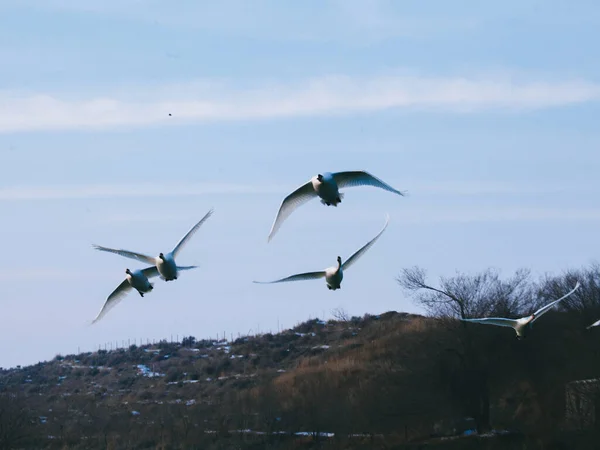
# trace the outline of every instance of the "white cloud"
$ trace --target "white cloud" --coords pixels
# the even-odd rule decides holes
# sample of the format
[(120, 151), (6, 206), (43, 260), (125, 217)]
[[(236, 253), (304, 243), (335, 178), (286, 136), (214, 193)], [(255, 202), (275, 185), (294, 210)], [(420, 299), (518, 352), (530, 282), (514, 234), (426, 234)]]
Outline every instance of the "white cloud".
[[(57, 200), (119, 198), (144, 198), (198, 196), (213, 194), (270, 194), (285, 195), (301, 181), (297, 180), (295, 182), (278, 184), (262, 185), (208, 182), (202, 183), (175, 182), (91, 184), (67, 185), (25, 185), (0, 188), (0, 201)], [(401, 180), (387, 180), (392, 185), (407, 190), (409, 197), (419, 197), (425, 195), (473, 196), (486, 195), (554, 195), (562, 193), (584, 193), (589, 194), (597, 191), (598, 186), (582, 183), (525, 184), (518, 182), (494, 181), (420, 180), (405, 179)], [(114, 221), (129, 220), (129, 216), (123, 218), (115, 217)]]
[(460, 32), (480, 25), (480, 20), (461, 14), (449, 9), (432, 13), (431, 8), (418, 8), (402, 5), (391, 0), (321, 0), (317, 2), (283, 2), (276, 0), (256, 0), (251, 3), (244, 0), (221, 0), (217, 2), (204, 2), (180, 0), (176, 2), (151, 2), (140, 0), (3, 0), (1, 7), (59, 11), (73, 11), (105, 17), (122, 19), (178, 29), (199, 30), (220, 35), (299, 41), (326, 41), (335, 40), (363, 45), (383, 39), (398, 37), (420, 37)]
[(284, 192), (286, 187), (280, 188), (273, 186), (258, 186), (222, 183), (137, 183), (135, 184), (116, 184), (31, 186), (19, 186), (0, 188), (0, 201), (84, 199), (103, 198), (165, 197), (182, 196), (196, 196), (210, 194), (255, 194)]
[(298, 41), (336, 41), (359, 46), (390, 38), (426, 38), (443, 35), (485, 31), (492, 27), (513, 22), (516, 17), (534, 27), (549, 24), (559, 27), (598, 24), (600, 17), (595, 1), (580, 2), (575, 9), (567, 2), (554, 2), (551, 8), (541, 8), (537, 0), (524, 0), (492, 3), (471, 1), (464, 5), (446, 1), (428, 2), (403, 2), (391, 0), (317, 0), (301, 2), (284, 2), (277, 0), (226, 0), (214, 1), (178, 0), (173, 2), (136, 0), (1, 0), (0, 11), (13, 8), (59, 12), (75, 12), (177, 29), (198, 30), (219, 35)]
[(0, 133), (7, 133), (40, 130), (95, 130), (231, 120), (261, 120), (310, 116), (326, 116), (374, 112), (389, 109), (405, 109), (467, 113), (491, 110), (518, 111), (554, 107), (596, 101), (600, 98), (600, 85), (582, 80), (558, 81), (518, 81), (506, 76), (499, 78), (450, 78), (420, 77), (412, 75), (389, 75), (372, 77), (327, 76), (290, 84), (270, 83), (243, 88), (236, 87), (234, 83), (202, 81), (187, 84), (146, 87), (137, 91), (123, 89), (117, 93), (84, 98), (73, 95), (31, 94), (20, 92), (0, 92)]
[(72, 281), (75, 279), (101, 280), (105, 276), (110, 274), (110, 272), (89, 271), (73, 269), (45, 267), (20, 268), (12, 269), (4, 267), (0, 272), (0, 281), (14, 282), (21, 281)]
[(485, 181), (473, 181), (453, 180), (439, 181), (404, 179), (401, 185), (410, 188), (409, 195), (419, 196), (423, 194), (427, 195), (474, 196), (504, 195), (502, 196), (516, 195), (520, 196), (527, 195), (555, 195), (563, 193), (569, 193), (592, 194), (599, 191), (600, 185), (583, 182), (579, 182), (575, 183), (567, 181), (563, 181), (550, 183), (531, 183), (500, 181), (489, 180)]
[(553, 222), (557, 221), (578, 222), (588, 221), (593, 222), (600, 221), (600, 209), (568, 208), (518, 207), (514, 206), (498, 207), (481, 207), (457, 207), (450, 209), (431, 208), (427, 209), (415, 208), (407, 208), (407, 213), (395, 218), (396, 222), (408, 224), (445, 223), (503, 222)]
[(96, 223), (109, 224), (127, 224), (137, 222), (145, 224), (155, 222), (169, 223), (176, 222), (188, 222), (194, 219), (188, 214), (144, 214), (123, 213), (119, 214), (115, 214), (103, 215), (97, 219)]

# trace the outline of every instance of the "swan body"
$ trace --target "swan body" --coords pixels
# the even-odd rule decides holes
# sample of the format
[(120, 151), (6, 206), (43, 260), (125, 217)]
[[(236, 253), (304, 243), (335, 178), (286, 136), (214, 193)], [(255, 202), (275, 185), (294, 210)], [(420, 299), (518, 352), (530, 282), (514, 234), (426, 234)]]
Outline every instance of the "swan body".
[(329, 290), (335, 290), (341, 288), (341, 283), (343, 279), (343, 270), (341, 257), (337, 256), (337, 265), (332, 267), (327, 268), (325, 271), (325, 278), (327, 286)]
[(317, 196), (321, 198), (321, 203), (328, 206), (333, 205), (335, 208), (340, 203), (342, 198), (339, 192), (339, 188), (332, 173), (326, 172), (312, 177), (310, 181), (312, 185), (313, 189)]
[(171, 252), (165, 254), (161, 252), (157, 257), (148, 256), (144, 254), (121, 249), (116, 249), (95, 245), (92, 246), (98, 250), (117, 254), (124, 257), (151, 264), (157, 268), (159, 276), (166, 281), (176, 280), (178, 276), (179, 271), (197, 268), (197, 266), (178, 266), (175, 261), (177, 255), (193, 235), (200, 227), (212, 214), (215, 211), (212, 209), (184, 235)]
[(178, 268), (176, 264), (172, 252), (166, 254), (160, 253), (156, 261), (156, 266), (159, 272), (165, 281), (169, 281), (177, 279), (178, 272)]
[(344, 188), (358, 186), (371, 186), (380, 188), (404, 197), (405, 193), (397, 190), (369, 173), (365, 171), (345, 171), (335, 173), (325, 172), (314, 176), (308, 181), (284, 198), (282, 202), (270, 232), (268, 239), (270, 241), (282, 224), (296, 208), (314, 198), (320, 198), (323, 205), (336, 207), (342, 200), (344, 195), (339, 192), (339, 188)]
[(532, 327), (533, 323), (537, 320), (544, 314), (554, 307), (556, 304), (565, 299), (575, 292), (580, 286), (580, 282), (577, 282), (575, 287), (565, 295), (541, 308), (529, 316), (523, 317), (518, 319), (498, 318), (483, 318), (461, 319), (462, 321), (469, 322), (492, 325), (507, 327), (511, 327), (515, 330), (517, 339), (521, 339), (525, 338)]
[(159, 275), (158, 270), (156, 266), (152, 266), (141, 270), (131, 271), (127, 268), (125, 271), (126, 275), (125, 279), (119, 285), (108, 297), (99, 313), (92, 323), (95, 323), (105, 316), (107, 312), (115, 306), (128, 294), (131, 289), (136, 289), (142, 298), (145, 293), (151, 292), (153, 289), (153, 285), (148, 279)]
[(266, 282), (254, 281), (254, 283), (263, 284), (268, 284), (284, 282), (325, 278), (326, 284), (329, 290), (335, 290), (340, 289), (344, 274), (344, 270), (346, 270), (360, 258), (377, 240), (385, 230), (387, 228), (389, 221), (389, 215), (387, 215), (385, 224), (381, 231), (373, 238), (353, 254), (342, 264), (342, 258), (338, 255), (336, 266), (329, 267), (321, 271), (303, 273), (290, 276), (278, 280)]
[(139, 270), (132, 272), (128, 269), (126, 269), (126, 279), (130, 286), (138, 291), (139, 295), (143, 297), (143, 294), (149, 292), (153, 289), (153, 284), (149, 282), (149, 278), (157, 275), (157, 271), (156, 267), (151, 267), (145, 271)]

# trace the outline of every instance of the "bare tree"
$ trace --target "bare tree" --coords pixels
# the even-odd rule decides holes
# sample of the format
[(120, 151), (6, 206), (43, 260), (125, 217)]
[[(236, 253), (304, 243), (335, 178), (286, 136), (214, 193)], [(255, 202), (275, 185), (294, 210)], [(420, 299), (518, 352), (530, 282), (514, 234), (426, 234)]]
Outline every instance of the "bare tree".
[(579, 280), (581, 287), (569, 297), (562, 302), (560, 306), (566, 310), (575, 311), (582, 313), (596, 313), (600, 319), (600, 264), (594, 263), (587, 268), (581, 269), (569, 270), (558, 276), (546, 275), (540, 284), (541, 288), (538, 294), (538, 303), (534, 306), (539, 307), (546, 303), (563, 295), (574, 287)]
[(341, 322), (346, 322), (350, 321), (350, 315), (343, 308), (339, 307), (340, 308), (336, 308), (331, 311), (332, 316), (337, 320)]
[(424, 307), (431, 316), (442, 317), (463, 318), (490, 315), (500, 315), (505, 317), (520, 314), (531, 302), (533, 292), (529, 283), (530, 272), (526, 269), (517, 270), (513, 277), (507, 280), (502, 280), (497, 270), (489, 269), (479, 274), (469, 275), (459, 273), (451, 278), (441, 277), (439, 287), (435, 287), (427, 283), (425, 270), (416, 266), (411, 268), (404, 269), (397, 279), (398, 283), (406, 290), (416, 296), (416, 301)]
[[(416, 302), (424, 307), (430, 315), (444, 319), (450, 319), (498, 315), (504, 317), (518, 316), (525, 310), (530, 308), (533, 301), (534, 289), (529, 281), (530, 271), (521, 268), (510, 279), (502, 280), (498, 271), (492, 269), (473, 275), (458, 273), (452, 278), (441, 277), (438, 288), (427, 283), (425, 270), (417, 267), (402, 270), (397, 280), (402, 287), (416, 298)], [(446, 379), (453, 396), (463, 405), (464, 411), (473, 416), (480, 432), (489, 429), (490, 413), (490, 397), (489, 386), (490, 370), (486, 352), (481, 351), (472, 330), (464, 323), (462, 330), (457, 336), (459, 344), (456, 348), (446, 348), (440, 355), (440, 361), (446, 361)], [(448, 330), (455, 326), (447, 323)]]

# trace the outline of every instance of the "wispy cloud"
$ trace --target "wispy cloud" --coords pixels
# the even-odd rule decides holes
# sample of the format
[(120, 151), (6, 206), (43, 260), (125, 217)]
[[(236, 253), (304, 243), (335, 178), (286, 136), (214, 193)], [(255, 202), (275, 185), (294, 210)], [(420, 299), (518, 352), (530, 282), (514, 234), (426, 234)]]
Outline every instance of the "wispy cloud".
[(103, 276), (110, 275), (110, 272), (90, 271), (75, 269), (44, 267), (18, 268), (11, 268), (3, 267), (0, 271), (0, 281), (16, 282), (21, 281), (72, 281), (76, 279), (99, 280), (103, 279)]
[(286, 188), (274, 186), (258, 186), (222, 183), (137, 183), (135, 184), (111, 184), (75, 185), (23, 186), (0, 188), (0, 201), (49, 200), (112, 198), (159, 197), (190, 196), (197, 196), (211, 194), (256, 194), (284, 192)]
[(181, 1), (176, 4), (165, 2), (148, 2), (137, 0), (3, 0), (1, 7), (14, 7), (38, 10), (72, 11), (151, 24), (156, 26), (200, 30), (220, 35), (299, 41), (326, 41), (335, 40), (360, 44), (396, 37), (421, 37), (468, 30), (480, 24), (480, 20), (457, 13), (450, 9), (435, 13), (429, 8), (406, 7), (391, 0), (327, 0), (291, 3), (274, 0), (262, 0), (249, 3), (243, 0), (222, 0), (218, 2)]
[[(60, 200), (81, 199), (156, 198), (165, 197), (200, 196), (214, 194), (234, 194), (238, 195), (269, 194), (285, 195), (301, 181), (297, 180), (288, 183), (261, 185), (209, 182), (200, 183), (178, 182), (87, 184), (59, 185), (30, 185), (12, 186), (0, 188), (0, 201)], [(470, 196), (491, 195), (551, 195), (577, 192), (589, 194), (598, 191), (598, 186), (582, 183), (525, 184), (518, 182), (494, 181), (462, 181), (450, 180), (440, 181), (403, 179), (405, 180), (388, 180), (392, 184), (407, 190), (409, 197), (428, 195)], [(307, 179), (314, 174), (307, 174)]]
[(407, 208), (407, 213), (394, 219), (397, 223), (414, 224), (457, 223), (498, 222), (554, 222), (558, 221), (565, 222), (600, 222), (600, 209), (582, 208), (555, 208), (510, 206), (493, 208), (481, 206), (479, 207), (457, 207), (450, 209), (431, 208), (427, 209), (417, 208)]
[(557, 26), (579, 26), (599, 23), (600, 16), (594, 2), (584, 2), (574, 9), (567, 3), (559, 4), (555, 1), (551, 8), (541, 8), (532, 0), (489, 3), (471, 2), (463, 7), (450, 2), (436, 2), (434, 9), (427, 2), (400, 2), (392, 0), (327, 0), (296, 2), (283, 2), (276, 0), (257, 0), (251, 3), (244, 0), (221, 0), (217, 2), (205, 2), (182, 0), (175, 3), (167, 2), (136, 0), (3, 0), (0, 4), (0, 9), (13, 8), (59, 12), (75, 12), (150, 24), (161, 27), (203, 31), (218, 35), (298, 41), (337, 41), (346, 44), (363, 45), (386, 39), (401, 38), (420, 38), (485, 30), (488, 27), (518, 18), (535, 26), (545, 23), (551, 23)]
[(96, 223), (109, 224), (119, 224), (142, 223), (146, 224), (159, 222), (163, 223), (184, 222), (191, 222), (196, 216), (191, 217), (191, 214), (186, 214), (182, 213), (178, 214), (154, 214), (144, 213), (140, 214), (128, 213), (119, 213), (117, 214), (111, 214), (103, 215), (97, 219)]
[(516, 195), (520, 196), (527, 195), (554, 195), (564, 193), (582, 193), (591, 194), (599, 191), (600, 186), (596, 184), (584, 183), (561, 182), (551, 183), (532, 183), (497, 181), (492, 180), (482, 181), (458, 181), (454, 180), (438, 181), (405, 179), (401, 185), (410, 187), (409, 195), (429, 195), (433, 194), (437, 196), (441, 195), (460, 196), (479, 196), (500, 195), (507, 196)]
[(510, 77), (492, 78), (444, 78), (392, 75), (372, 77), (327, 76), (290, 84), (270, 83), (241, 88), (235, 83), (203, 81), (177, 86), (162, 86), (85, 98), (76, 95), (28, 94), (17, 92), (0, 92), (0, 133), (46, 130), (90, 130), (179, 124), (212, 121), (243, 120), (261, 120), (296, 117), (341, 115), (372, 112), (390, 109), (411, 109), (460, 113), (469, 113), (490, 110), (519, 111), (555, 107), (600, 100), (600, 85), (582, 80), (556, 81), (516, 81)]

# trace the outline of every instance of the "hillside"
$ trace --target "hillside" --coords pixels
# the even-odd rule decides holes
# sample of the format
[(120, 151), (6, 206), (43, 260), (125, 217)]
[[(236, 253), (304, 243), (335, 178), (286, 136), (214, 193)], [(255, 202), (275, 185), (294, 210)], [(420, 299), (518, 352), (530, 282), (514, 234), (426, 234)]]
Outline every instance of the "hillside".
[[(551, 449), (596, 449), (598, 430), (594, 417), (600, 391), (599, 329), (586, 330), (590, 314), (577, 309), (578, 304), (599, 296), (600, 290), (588, 280), (578, 297), (558, 310), (547, 313), (527, 339), (517, 340), (511, 329), (468, 324), (448, 317), (437, 318), (394, 312), (328, 321), (310, 320), (282, 333), (242, 337), (231, 342), (201, 340), (188, 336), (178, 343), (167, 342), (119, 350), (57, 356), (53, 361), (0, 372), (0, 448), (89, 449), (93, 448), (136, 449), (160, 448), (245, 449), (329, 448), (334, 449)], [(534, 292), (520, 308), (534, 308), (561, 289), (556, 278), (527, 292)], [(513, 286), (509, 291), (496, 290), (502, 299), (525, 295)]]
[[(441, 321), (404, 313), (391, 312), (343, 321), (310, 320), (282, 333), (243, 337), (232, 342), (196, 341), (191, 336), (178, 343), (161, 342), (155, 345), (56, 357), (53, 361), (1, 372), (2, 400), (1, 433), (5, 448), (297, 448), (321, 444), (333, 448), (417, 448), (409, 445), (449, 446), (458, 439), (461, 447), (484, 440), (491, 442), (517, 442), (544, 420), (541, 400), (532, 395), (531, 374), (521, 373), (516, 383), (507, 382), (500, 369), (493, 384), (495, 421), (504, 431), (489, 431), (476, 438), (473, 421), (466, 418), (445, 381), (451, 371), (439, 356), (453, 342)], [(503, 330), (486, 330), (481, 331), (481, 345), (499, 344), (497, 356), (523, 345)], [(528, 351), (542, 342), (534, 337), (520, 350)], [(564, 389), (549, 396), (560, 403)], [(566, 369), (561, 365), (554, 366), (557, 372)]]

